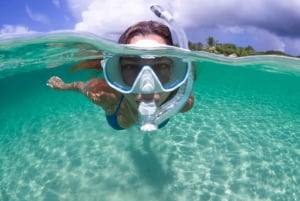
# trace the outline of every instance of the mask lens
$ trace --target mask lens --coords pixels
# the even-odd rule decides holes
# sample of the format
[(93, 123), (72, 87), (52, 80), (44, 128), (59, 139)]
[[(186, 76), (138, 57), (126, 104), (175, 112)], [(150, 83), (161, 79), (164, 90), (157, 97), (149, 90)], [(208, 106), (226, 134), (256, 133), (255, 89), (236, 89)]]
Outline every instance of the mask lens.
[(136, 79), (141, 69), (140, 65), (132, 60), (130, 59), (120, 58), (120, 70), (122, 78), (125, 84), (131, 87)]
[(173, 64), (172, 60), (166, 57), (160, 57), (152, 59), (143, 59), (139, 57), (121, 57), (120, 60), (120, 72), (121, 72), (124, 83), (131, 87), (136, 79), (138, 75), (143, 67), (144, 66), (150, 66), (155, 73), (156, 75), (159, 79), (162, 85), (166, 84), (170, 79), (170, 77), (172, 73)]
[(159, 58), (152, 66), (152, 68), (155, 73), (159, 79), (162, 85), (164, 85), (169, 82), (171, 74), (172, 74), (173, 63), (172, 60), (166, 57), (161, 57), (163, 58)]

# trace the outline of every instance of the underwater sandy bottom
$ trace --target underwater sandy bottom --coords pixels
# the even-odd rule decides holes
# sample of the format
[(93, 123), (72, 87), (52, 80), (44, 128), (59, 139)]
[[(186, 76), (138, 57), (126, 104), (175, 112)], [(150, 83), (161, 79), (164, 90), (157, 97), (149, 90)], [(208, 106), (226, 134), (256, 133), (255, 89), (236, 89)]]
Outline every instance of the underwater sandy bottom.
[(1, 102), (0, 123), (1, 130), (0, 141), (0, 171), (1, 183), (0, 200), (116, 200), (137, 200), (273, 200), (299, 200), (300, 141), (299, 137), (300, 123), (299, 105), (292, 101), (281, 102), (281, 98), (266, 95), (259, 91), (244, 90), (238, 91), (229, 84), (219, 85), (210, 80), (198, 81), (195, 86), (196, 104), (191, 112), (175, 116), (164, 129), (150, 134), (140, 133), (136, 127), (128, 130), (119, 132), (112, 129), (107, 125), (103, 111), (79, 94), (53, 91), (45, 87), (45, 80), (52, 73), (41, 71), (10, 78), (4, 82), (18, 80), (19, 83), (1, 90), (6, 97)]

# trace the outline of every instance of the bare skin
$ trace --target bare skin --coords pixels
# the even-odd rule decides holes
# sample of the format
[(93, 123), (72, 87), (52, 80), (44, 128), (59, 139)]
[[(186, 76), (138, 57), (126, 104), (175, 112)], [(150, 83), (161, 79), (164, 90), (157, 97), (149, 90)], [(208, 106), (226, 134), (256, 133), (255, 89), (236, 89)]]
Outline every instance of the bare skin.
[[(81, 93), (83, 94), (96, 104), (102, 107), (107, 115), (113, 114), (115, 111), (119, 101), (122, 94), (109, 86), (105, 80), (97, 78), (89, 80), (88, 82), (80, 82), (64, 83), (62, 79), (58, 77), (54, 76), (49, 79), (47, 85), (52, 88), (58, 90), (69, 90)], [(157, 105), (158, 106), (162, 105), (169, 97), (171, 93), (159, 93), (157, 94), (150, 94), (146, 95), (138, 94), (124, 94), (124, 100), (121, 105), (120, 109), (117, 115), (117, 119), (119, 124), (122, 128), (128, 128), (134, 124), (138, 121), (138, 107), (140, 102), (154, 99)], [(135, 44), (139, 42), (144, 39), (151, 40), (155, 41), (156, 43), (165, 44), (164, 40), (160, 36), (154, 35), (149, 35), (143, 36), (139, 35), (133, 37), (130, 42), (131, 44)], [(194, 96), (195, 95), (191, 94), (185, 106), (181, 110), (181, 112), (185, 112), (192, 108), (194, 101)]]

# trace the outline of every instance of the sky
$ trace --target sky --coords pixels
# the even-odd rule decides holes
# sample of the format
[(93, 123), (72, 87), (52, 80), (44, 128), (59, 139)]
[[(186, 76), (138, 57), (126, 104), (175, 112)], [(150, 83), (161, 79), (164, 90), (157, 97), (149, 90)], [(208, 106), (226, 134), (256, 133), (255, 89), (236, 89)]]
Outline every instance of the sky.
[(117, 40), (121, 33), (129, 26), (139, 21), (146, 20), (159, 20), (149, 9), (150, 5), (155, 4), (159, 4), (163, 6), (172, 13), (177, 23), (185, 29), (189, 41), (206, 43), (206, 39), (211, 36), (221, 43), (233, 43), (242, 47), (251, 46), (258, 51), (276, 50), (297, 56), (300, 56), (300, 0), (294, 0), (186, 0), (127, 0), (125, 1), (117, 0), (5, 0), (0, 2), (0, 35), (15, 33), (36, 32), (47, 32), (61, 30), (74, 30), (91, 32), (110, 40)]

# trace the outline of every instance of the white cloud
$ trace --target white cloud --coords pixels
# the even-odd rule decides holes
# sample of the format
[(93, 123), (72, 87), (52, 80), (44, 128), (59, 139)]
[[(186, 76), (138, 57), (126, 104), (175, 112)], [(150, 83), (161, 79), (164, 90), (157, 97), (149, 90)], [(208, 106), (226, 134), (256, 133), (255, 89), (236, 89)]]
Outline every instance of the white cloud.
[[(68, 0), (68, 4), (73, 15), (79, 20), (73, 29), (84, 31), (89, 31), (110, 39), (116, 39), (124, 29), (136, 22), (149, 19), (158, 20), (149, 9), (151, 4), (161, 4), (171, 10), (177, 22), (187, 30), (193, 30), (193, 32), (188, 34), (196, 37), (195, 33), (201, 36), (201, 32), (206, 31), (207, 35), (218, 35), (217, 40), (226, 42), (226, 37), (240, 41), (259, 49), (273, 49), (284, 51), (291, 49), (287, 46), (285, 38), (292, 37), (296, 38), (300, 36), (300, 30), (295, 28), (300, 26), (300, 1), (296, 0), (277, 1), (271, 0), (254, 0), (250, 1), (230, 0), (209, 1), (205, 0), (127, 0), (125, 3), (118, 0)], [(216, 30), (221, 33), (215, 33)]]
[(67, 0), (67, 3), (70, 10), (73, 16), (74, 17), (79, 20), (81, 20), (82, 13), (87, 10), (89, 6), (94, 0)]
[(60, 0), (52, 0), (52, 4), (53, 3), (55, 7), (60, 8)]
[(172, 9), (174, 16), (181, 25), (187, 28), (192, 27), (200, 27), (220, 25), (235, 27), (243, 25), (259, 25), (263, 27), (265, 23), (270, 29), (272, 24), (280, 23), (276, 20), (284, 18), (279, 11), (284, 11), (287, 15), (289, 10), (295, 15), (300, 16), (300, 12), (294, 10), (300, 10), (300, 3), (296, 0), (277, 1), (269, 0), (255, 0), (244, 2), (239, 1), (241, 0), (221, 0), (217, 1), (197, 0), (189, 0), (185, 2), (181, 0), (128, 0), (121, 4), (119, 0), (104, 0), (100, 1), (94, 0), (68, 0), (69, 5), (72, 12), (80, 21), (76, 26), (76, 29), (85, 30), (89, 30), (97, 32), (101, 31), (104, 32), (103, 29), (115, 31), (121, 31), (125, 26), (131, 24), (132, 22), (150, 18), (155, 19), (149, 9), (149, 5), (157, 3), (158, 4), (162, 4), (169, 9)]
[(25, 6), (26, 12), (30, 18), (31, 19), (34, 21), (39, 22), (45, 24), (49, 23), (49, 20), (47, 16), (43, 14), (39, 13), (35, 13), (30, 9), (28, 5)]
[(21, 34), (31, 32), (28, 27), (27, 27), (20, 25), (3, 25), (1, 29), (0, 30), (0, 35), (11, 34)]
[[(84, 1), (73, 0), (69, 0), (69, 5), (73, 5), (76, 2), (83, 5), (87, 9), (82, 9), (78, 7), (71, 6), (71, 10), (74, 16), (78, 15), (78, 12), (81, 13), (81, 20), (75, 26), (75, 30), (86, 31), (92, 32), (100, 35), (107, 38), (114, 39), (116, 38), (115, 35), (118, 35), (123, 31), (129, 26), (139, 21), (146, 20), (159, 20), (152, 12), (150, 9), (151, 4), (159, 3), (158, 1), (140, 0), (130, 0), (122, 3), (118, 0), (104, 0), (100, 1), (94, 0), (89, 0), (89, 6), (82, 2)], [(169, 1), (164, 1), (165, 6)]]

